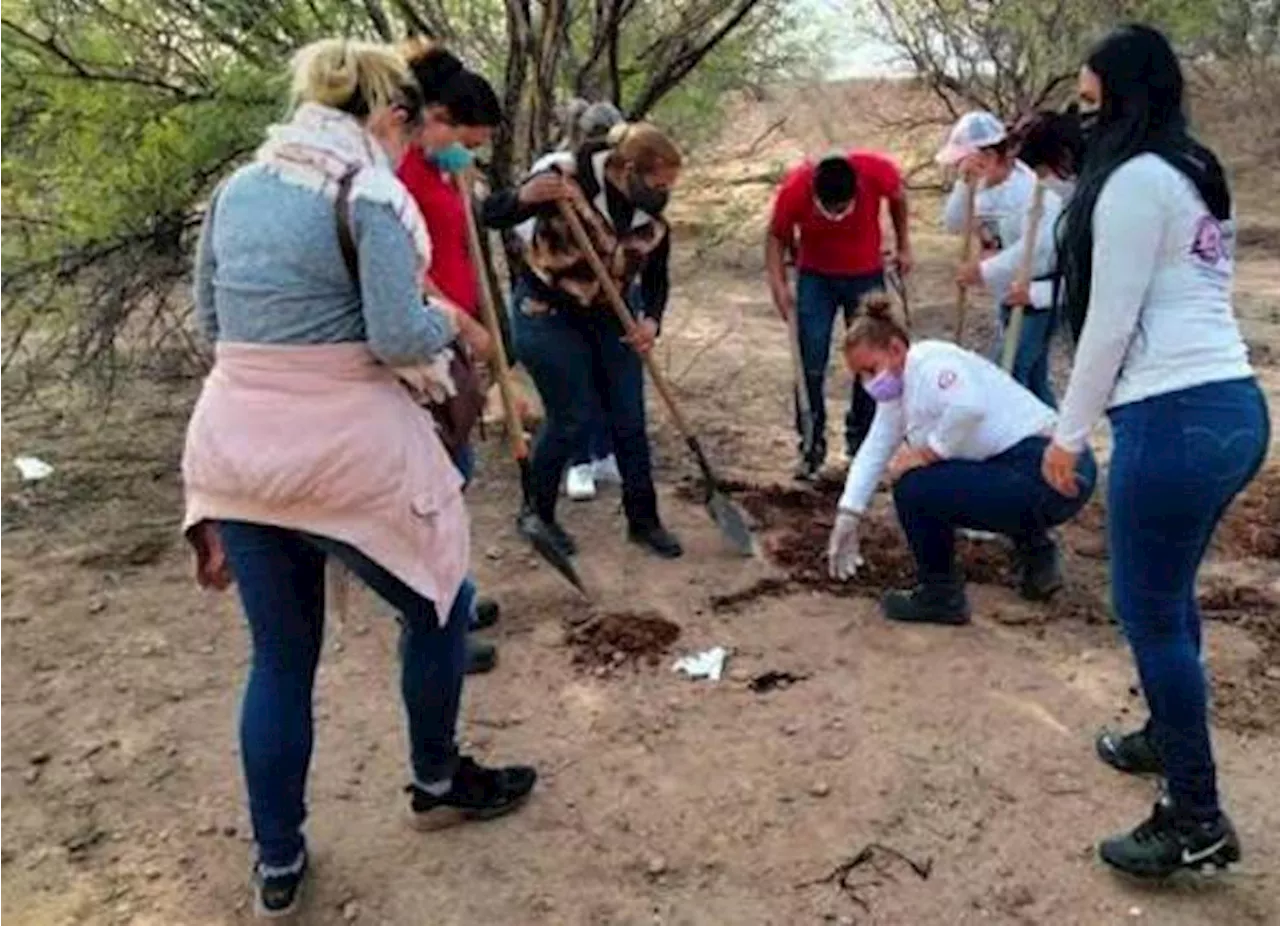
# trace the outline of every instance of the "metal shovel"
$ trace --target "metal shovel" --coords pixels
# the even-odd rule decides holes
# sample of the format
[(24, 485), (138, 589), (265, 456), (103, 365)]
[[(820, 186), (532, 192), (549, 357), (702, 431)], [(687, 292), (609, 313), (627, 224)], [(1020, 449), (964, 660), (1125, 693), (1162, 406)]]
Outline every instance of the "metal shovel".
[(470, 250), (479, 283), (480, 306), (483, 322), (494, 344), (494, 366), (507, 425), (507, 434), (511, 453), (519, 468), (523, 504), (521, 530), (539, 556), (574, 586), (585, 597), (590, 597), (571, 560), (550, 535), (541, 519), (532, 513), (532, 480), (528, 444), (515, 398), (510, 369), (488, 275), (483, 272), (484, 258), (472, 203), (472, 179), (468, 174), (457, 178), (463, 196)]
[[(744, 557), (755, 553), (755, 543), (744, 513), (722, 490), (720, 482), (713, 471), (700, 444), (683, 415), (664, 375), (650, 354), (640, 354), (641, 358), (659, 394), (667, 406), (672, 419), (698, 463), (703, 478), (706, 508), (728, 544)], [(636, 330), (635, 320), (595, 249), (571, 204), (561, 201), (558, 207), (579, 248), (590, 265), (619, 321), (629, 336)]]

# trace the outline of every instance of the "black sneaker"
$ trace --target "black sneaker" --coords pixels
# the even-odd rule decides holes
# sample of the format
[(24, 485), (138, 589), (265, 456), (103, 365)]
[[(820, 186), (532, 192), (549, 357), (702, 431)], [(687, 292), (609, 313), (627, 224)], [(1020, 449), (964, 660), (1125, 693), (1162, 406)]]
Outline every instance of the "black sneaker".
[(285, 869), (267, 869), (259, 861), (254, 868), (255, 914), (260, 918), (283, 918), (291, 915), (297, 910), (301, 895), (301, 890), (308, 868), (309, 860), (305, 848), (296, 863)]
[(498, 622), (500, 615), (500, 606), (495, 600), (481, 598), (476, 601), (474, 618), (471, 628), (473, 630), (481, 630), (491, 628)]
[(530, 511), (523, 511), (518, 520), (518, 529), (522, 536), (532, 540), (535, 534), (540, 534), (556, 546), (567, 557), (575, 556), (578, 551), (576, 541), (556, 521), (544, 519)]
[(885, 617), (894, 621), (910, 623), (926, 623), (959, 626), (970, 622), (970, 607), (962, 582), (940, 584), (922, 584), (909, 591), (890, 591), (882, 597), (881, 606)]
[(459, 812), (467, 819), (486, 820), (497, 818), (515, 810), (523, 804), (535, 786), (537, 778), (535, 769), (525, 766), (514, 766), (491, 769), (483, 767), (468, 757), (462, 757), (453, 778), (450, 790), (442, 795), (436, 796), (412, 784), (405, 789), (411, 796), (411, 809), (415, 826), (422, 829), (430, 828), (437, 815), (434, 811), (449, 809)]
[(1014, 550), (1014, 560), (1018, 578), (1018, 592), (1024, 599), (1035, 602), (1048, 601), (1063, 587), (1064, 581), (1060, 554), (1056, 545), (1051, 544), (1032, 550)]
[(1104, 729), (1096, 738), (1095, 746), (1098, 757), (1105, 763), (1123, 773), (1137, 775), (1164, 775), (1162, 760), (1150, 738), (1149, 728), (1145, 727), (1137, 731), (1127, 734), (1119, 734)]
[(497, 664), (496, 646), (489, 642), (469, 635), (466, 641), (466, 655), (465, 674), (469, 675), (487, 673), (493, 670)]
[(1104, 862), (1120, 872), (1139, 878), (1165, 878), (1181, 870), (1200, 871), (1206, 868), (1221, 870), (1240, 860), (1241, 850), (1238, 838), (1228, 818), (1222, 812), (1210, 821), (1200, 821), (1178, 813), (1165, 799), (1156, 804), (1150, 818), (1131, 831), (1104, 841), (1099, 845), (1099, 855)]
[(671, 559), (680, 558), (683, 554), (683, 548), (679, 540), (675, 535), (660, 524), (649, 525), (630, 525), (628, 531), (628, 537), (630, 541), (646, 548), (662, 558)]

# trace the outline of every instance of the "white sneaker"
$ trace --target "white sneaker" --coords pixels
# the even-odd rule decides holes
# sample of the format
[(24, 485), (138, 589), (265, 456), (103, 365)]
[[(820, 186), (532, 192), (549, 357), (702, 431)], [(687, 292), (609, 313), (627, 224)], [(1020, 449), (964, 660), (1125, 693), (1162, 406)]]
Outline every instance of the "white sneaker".
[(566, 491), (569, 498), (575, 501), (592, 500), (596, 495), (596, 488), (593, 467), (590, 463), (572, 466), (568, 471), (566, 481)]
[(622, 479), (615, 455), (611, 454), (606, 457), (593, 462), (592, 467), (595, 480), (602, 483), (617, 485), (622, 485)]
[(995, 533), (973, 529), (960, 528), (958, 532), (960, 536), (974, 542), (994, 542), (1001, 539), (1001, 535)]

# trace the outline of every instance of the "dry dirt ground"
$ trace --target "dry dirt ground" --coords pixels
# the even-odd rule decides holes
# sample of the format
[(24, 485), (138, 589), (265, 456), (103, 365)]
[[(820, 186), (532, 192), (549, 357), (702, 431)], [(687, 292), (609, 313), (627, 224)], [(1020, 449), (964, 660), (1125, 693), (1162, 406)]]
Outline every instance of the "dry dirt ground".
[[(705, 169), (701, 188), (742, 193), (728, 234), (692, 227), (715, 210), (681, 207), (689, 235), (716, 245), (686, 249), (662, 354), (691, 418), (760, 527), (762, 556), (745, 562), (725, 554), (689, 483), (690, 464), (659, 407), (650, 409), (666, 516), (688, 545), (683, 561), (659, 563), (625, 544), (617, 494), (564, 508), (563, 521), (584, 543), (580, 564), (597, 597), (588, 607), (531, 556), (511, 530), (518, 489), (492, 437), (471, 499), (479, 585), (502, 602), (499, 669), (467, 684), (462, 737), (480, 757), (537, 763), (543, 782), (525, 810), (495, 823), (416, 833), (404, 824), (405, 748), (395, 680), (393, 619), (374, 598), (356, 595), (346, 619), (331, 617), (320, 676), (309, 832), (316, 863), (301, 922), (319, 924), (911, 924), (1280, 924), (1280, 578), (1280, 472), (1273, 468), (1224, 527), (1202, 581), (1222, 783), (1247, 851), (1244, 866), (1230, 877), (1152, 890), (1115, 879), (1094, 861), (1092, 843), (1146, 814), (1156, 787), (1112, 773), (1092, 758), (1091, 737), (1101, 724), (1134, 725), (1143, 715), (1127, 653), (1107, 614), (1102, 505), (1063, 532), (1072, 584), (1050, 607), (1026, 606), (1006, 586), (999, 547), (966, 547), (977, 617), (966, 629), (891, 627), (877, 615), (873, 593), (909, 576), (901, 541), (887, 508), (874, 521), (868, 575), (853, 588), (831, 588), (816, 567), (831, 514), (833, 485), (800, 492), (785, 482), (792, 460), (785, 337), (765, 298), (755, 240), (764, 186), (713, 184)], [(217, 924), (246, 922), (250, 848), (237, 759), (236, 714), (248, 646), (234, 598), (198, 593), (177, 531), (179, 442), (195, 383), (137, 383), (106, 413), (50, 404), (6, 409), (3, 592), (3, 913), (14, 924)], [(1255, 222), (1240, 264), (1240, 311), (1271, 395), (1280, 387), (1271, 349), (1280, 349), (1280, 234)], [(921, 334), (946, 332), (950, 243), (925, 227), (937, 204), (921, 199), (914, 314)], [(717, 644), (732, 650), (722, 682), (691, 681), (670, 671), (675, 655)], [(9, 461), (19, 452), (41, 456), (58, 469), (45, 483), (18, 486)], [(833, 419), (846, 387), (838, 376), (829, 387)]]

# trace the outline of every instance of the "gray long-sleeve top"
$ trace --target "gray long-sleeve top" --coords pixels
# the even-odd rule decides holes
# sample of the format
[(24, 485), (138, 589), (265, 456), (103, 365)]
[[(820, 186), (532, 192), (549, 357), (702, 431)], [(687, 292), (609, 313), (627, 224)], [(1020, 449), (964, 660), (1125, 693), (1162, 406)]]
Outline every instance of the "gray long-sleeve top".
[(389, 206), (360, 199), (352, 200), (351, 224), (358, 255), (360, 288), (351, 280), (340, 250), (333, 201), (320, 193), (284, 181), (256, 163), (238, 169), (218, 190), (202, 227), (196, 254), (195, 297), (199, 327), (211, 341), (270, 344), (316, 344), (365, 341), (374, 355), (391, 366), (407, 365), (427, 360), (456, 337), (454, 321), (447, 313), (423, 303), (416, 257), (410, 237)]

